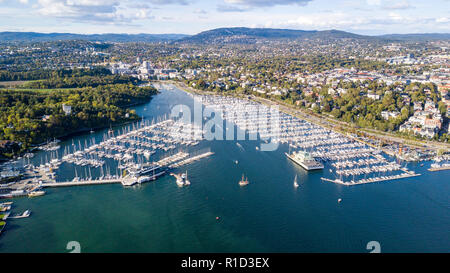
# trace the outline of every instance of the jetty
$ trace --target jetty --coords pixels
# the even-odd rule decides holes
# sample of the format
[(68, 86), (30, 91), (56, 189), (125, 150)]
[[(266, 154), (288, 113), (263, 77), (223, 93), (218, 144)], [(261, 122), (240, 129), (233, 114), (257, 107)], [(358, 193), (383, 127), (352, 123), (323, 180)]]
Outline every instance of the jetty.
[(213, 152), (207, 152), (189, 158), (176, 163), (172, 164), (167, 167), (171, 168), (175, 168), (191, 163), (199, 160), (210, 156), (214, 154)]
[(404, 178), (420, 176), (421, 174), (414, 173), (412, 172), (407, 172), (409, 173), (404, 173), (396, 175), (384, 176), (370, 178), (357, 180), (345, 181), (344, 181), (340, 179), (330, 179), (322, 177), (321, 176), (321, 180), (347, 186), (366, 184), (371, 183), (381, 182), (385, 181), (396, 180)]

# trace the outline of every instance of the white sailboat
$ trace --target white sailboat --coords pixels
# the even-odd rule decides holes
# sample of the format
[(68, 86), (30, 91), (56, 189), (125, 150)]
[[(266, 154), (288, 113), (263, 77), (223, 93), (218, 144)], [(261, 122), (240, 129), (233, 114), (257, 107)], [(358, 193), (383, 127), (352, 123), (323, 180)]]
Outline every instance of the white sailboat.
[(297, 181), (297, 173), (295, 176), (294, 183), (294, 187), (297, 188), (299, 187), (299, 185)]

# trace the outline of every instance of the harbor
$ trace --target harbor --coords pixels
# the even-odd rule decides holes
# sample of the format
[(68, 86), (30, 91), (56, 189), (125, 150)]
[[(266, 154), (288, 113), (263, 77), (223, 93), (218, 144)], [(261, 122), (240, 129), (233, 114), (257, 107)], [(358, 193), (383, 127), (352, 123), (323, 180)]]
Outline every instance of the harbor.
[[(441, 178), (449, 171), (427, 172), (433, 162), (414, 163), (401, 161), (350, 137), (281, 113), (279, 117), (280, 130), (264, 122), (264, 116), (279, 119), (269, 110), (260, 118), (257, 104), (243, 99), (195, 97), (176, 89), (165, 91), (162, 83), (162, 91), (150, 103), (134, 108), (143, 119), (139, 122), (83, 134), (57, 142), (59, 149), (50, 151), (38, 150), (31, 156), (16, 161), (7, 172), (16, 172), (22, 167), (26, 172), (21, 181), (1, 185), (0, 194), (23, 190), (22, 197), (4, 201), (15, 201), (0, 238), (0, 252), (66, 252), (67, 241), (78, 240), (86, 252), (139, 252), (230, 251), (259, 252), (366, 251), (362, 243), (376, 238), (383, 242), (386, 251), (420, 251), (425, 241), (432, 251), (442, 251), (441, 238), (447, 236), (450, 219), (446, 215), (449, 184)], [(254, 117), (240, 118), (236, 115), (229, 119), (237, 134), (246, 126), (245, 140), (208, 141), (198, 138), (188, 140), (183, 138), (189, 132), (200, 135), (200, 128), (192, 125), (184, 127), (179, 121), (167, 118), (172, 106), (182, 104), (192, 107), (195, 100), (204, 100), (206, 107), (230, 106), (242, 113), (247, 107)], [(285, 156), (300, 151), (306, 152), (322, 165), (323, 169), (309, 171)], [(275, 151), (264, 151), (261, 145), (273, 142), (280, 144)], [(185, 174), (190, 185), (179, 187), (176, 177)], [(46, 191), (44, 196), (28, 197), (29, 191)], [(10, 218), (22, 215), (27, 209), (31, 212), (29, 217), (16, 219)], [(222, 127), (225, 135), (230, 130), (225, 120)], [(266, 138), (260, 138), (258, 124), (268, 129), (260, 131)], [(352, 182), (365, 182), (366, 186), (354, 187)], [(256, 140), (249, 139), (249, 132), (258, 134)], [(427, 221), (413, 222), (427, 214)], [(412, 175), (395, 178), (406, 171)], [(250, 183), (246, 186), (239, 186), (240, 180)], [(165, 141), (164, 132), (173, 143)], [(341, 177), (344, 184), (336, 183)]]

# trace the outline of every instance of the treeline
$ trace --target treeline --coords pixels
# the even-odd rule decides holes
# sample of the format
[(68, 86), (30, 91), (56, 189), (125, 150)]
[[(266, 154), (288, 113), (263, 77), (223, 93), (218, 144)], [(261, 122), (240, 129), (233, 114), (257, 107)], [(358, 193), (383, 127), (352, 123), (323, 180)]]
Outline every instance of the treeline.
[[(37, 91), (0, 90), (0, 140), (8, 140), (22, 143), (21, 150), (25, 150), (34, 144), (42, 143), (54, 137), (58, 137), (84, 129), (107, 127), (112, 124), (136, 120), (140, 117), (133, 111), (125, 108), (130, 105), (142, 103), (149, 100), (158, 91), (151, 87), (138, 87), (131, 84), (115, 84), (77, 89), (63, 90)], [(72, 106), (72, 114), (66, 114), (62, 109), (63, 104)]]
[(102, 76), (111, 75), (111, 71), (104, 67), (94, 67), (96, 68), (88, 69), (83, 68), (81, 69), (76, 68), (74, 69), (63, 69), (57, 70), (43, 69), (15, 72), (17, 71), (0, 70), (0, 81), (19, 81), (36, 80), (58, 78), (72, 77), (95, 76)]
[(102, 76), (85, 76), (77, 77), (73, 76), (69, 77), (53, 77), (49, 79), (27, 82), (22, 85), (23, 88), (38, 89), (68, 88), (96, 87), (100, 85), (117, 84), (138, 84), (138, 79), (130, 76), (122, 75), (104, 75)]

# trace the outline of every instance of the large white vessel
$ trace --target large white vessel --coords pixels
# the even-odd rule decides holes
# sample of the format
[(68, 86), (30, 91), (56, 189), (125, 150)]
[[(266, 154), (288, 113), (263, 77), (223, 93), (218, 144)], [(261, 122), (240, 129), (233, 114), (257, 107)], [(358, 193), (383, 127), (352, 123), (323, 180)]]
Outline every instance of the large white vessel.
[(305, 169), (309, 171), (310, 170), (316, 170), (323, 169), (324, 165), (321, 163), (317, 161), (307, 152), (301, 151), (297, 151), (299, 152), (294, 152), (291, 154), (285, 153), (287, 157)]

